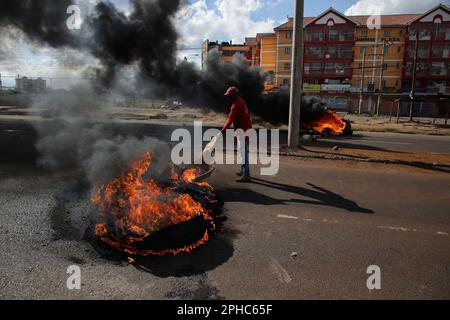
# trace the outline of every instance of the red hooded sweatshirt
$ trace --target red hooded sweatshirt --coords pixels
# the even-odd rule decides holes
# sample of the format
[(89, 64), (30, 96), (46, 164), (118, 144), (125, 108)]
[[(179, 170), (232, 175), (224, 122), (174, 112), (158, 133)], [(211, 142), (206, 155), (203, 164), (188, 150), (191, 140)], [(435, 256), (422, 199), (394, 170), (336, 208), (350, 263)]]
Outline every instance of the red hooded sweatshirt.
[(234, 130), (241, 129), (245, 132), (246, 131), (252, 128), (252, 123), (247, 106), (245, 102), (239, 95), (232, 105), (230, 113), (226, 122), (224, 126), (223, 131), (229, 128), (233, 125)]

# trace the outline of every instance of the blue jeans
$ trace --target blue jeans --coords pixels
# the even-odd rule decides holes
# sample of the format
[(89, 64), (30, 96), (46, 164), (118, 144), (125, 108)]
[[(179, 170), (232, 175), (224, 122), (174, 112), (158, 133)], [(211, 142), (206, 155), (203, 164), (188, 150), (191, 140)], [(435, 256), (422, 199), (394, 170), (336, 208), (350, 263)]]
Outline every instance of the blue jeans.
[(247, 139), (245, 139), (245, 142), (243, 142), (239, 141), (239, 150), (244, 163), (241, 166), (241, 170), (240, 168), (241, 173), (245, 176), (250, 176), (249, 157), (249, 143)]

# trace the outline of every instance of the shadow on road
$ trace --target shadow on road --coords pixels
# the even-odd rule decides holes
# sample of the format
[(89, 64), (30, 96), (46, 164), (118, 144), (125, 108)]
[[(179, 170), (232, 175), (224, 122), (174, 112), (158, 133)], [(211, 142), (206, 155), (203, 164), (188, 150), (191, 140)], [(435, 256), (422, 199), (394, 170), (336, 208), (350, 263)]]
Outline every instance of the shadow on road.
[(338, 137), (322, 138), (316, 141), (309, 141), (302, 142), (302, 145), (308, 147), (308, 146), (313, 147), (313, 146), (320, 147), (332, 148), (336, 146), (342, 149), (356, 149), (374, 151), (380, 151), (399, 154), (404, 154), (405, 152), (397, 150), (382, 148), (367, 144), (359, 143), (354, 143), (359, 140), (367, 137), (363, 136), (355, 136), (347, 137), (349, 136), (342, 137), (336, 136)]
[(103, 258), (109, 261), (123, 262), (127, 261), (128, 257), (132, 257), (134, 261), (133, 266), (139, 270), (147, 272), (159, 277), (186, 277), (201, 274), (214, 269), (221, 265), (230, 259), (234, 255), (233, 239), (233, 235), (230, 236), (229, 232), (223, 232), (217, 235), (213, 235), (207, 243), (195, 249), (190, 253), (182, 253), (174, 256), (170, 255), (158, 256), (142, 256), (128, 255), (113, 249), (100, 241), (96, 240), (92, 235), (92, 231), (87, 231), (85, 238)]
[(145, 271), (159, 277), (185, 277), (200, 274), (214, 269), (226, 262), (230, 258), (233, 256), (234, 250), (232, 243), (229, 239), (224, 238), (222, 234), (214, 237), (204, 245), (196, 249), (191, 253), (185, 253), (174, 256), (163, 256), (137, 257), (134, 265), (137, 269)]
[(252, 183), (266, 187), (276, 189), (284, 192), (298, 195), (309, 199), (298, 198), (284, 199), (278, 199), (266, 194), (264, 194), (245, 188), (232, 188), (222, 189), (220, 193), (222, 198), (225, 202), (231, 202), (244, 201), (264, 205), (286, 205), (294, 203), (298, 203), (318, 205), (333, 207), (356, 213), (373, 214), (374, 212), (370, 209), (361, 207), (355, 202), (345, 198), (338, 194), (326, 189), (310, 183), (307, 184), (312, 187), (312, 189), (273, 182), (256, 178), (252, 178)]

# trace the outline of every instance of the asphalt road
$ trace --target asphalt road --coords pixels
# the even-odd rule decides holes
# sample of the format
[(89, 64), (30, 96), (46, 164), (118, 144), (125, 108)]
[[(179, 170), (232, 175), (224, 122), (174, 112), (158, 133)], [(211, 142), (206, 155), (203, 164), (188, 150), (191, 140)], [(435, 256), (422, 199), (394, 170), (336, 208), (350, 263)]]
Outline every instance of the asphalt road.
[(315, 144), (330, 146), (337, 145), (343, 147), (357, 147), (388, 150), (415, 151), (439, 153), (450, 153), (450, 136), (436, 136), (432, 135), (410, 134), (392, 133), (370, 132), (355, 132), (354, 137), (331, 137), (320, 139)]
[[(306, 138), (302, 143), (303, 145), (324, 146), (331, 147), (338, 146), (342, 148), (357, 148), (377, 150), (389, 150), (412, 151), (439, 153), (450, 153), (450, 136), (443, 136), (412, 134), (367, 132), (356, 132), (352, 137), (332, 137), (320, 138), (316, 141), (312, 142)], [(17, 119), (8, 119), (0, 118), (0, 148), (5, 147), (5, 154), (12, 143), (14, 145), (18, 139), (21, 143), (29, 143), (30, 147), (24, 150), (29, 153), (35, 140), (36, 133), (30, 121), (25, 121)], [(128, 134), (153, 136), (168, 142), (174, 129), (181, 128), (178, 124), (151, 123), (133, 122), (130, 121), (126, 122), (117, 122), (115, 125), (115, 131)], [(280, 133), (280, 144), (287, 144), (287, 131), (283, 130)], [(193, 126), (184, 124), (180, 126), (193, 132)], [(212, 127), (205, 125), (204, 130)]]
[[(105, 260), (83, 237), (89, 224), (87, 194), (65, 173), (52, 175), (27, 163), (4, 162), (0, 164), (0, 250), (2, 254), (0, 268), (0, 298), (101, 299), (113, 298), (120, 299), (232, 299), (346, 299), (351, 298), (450, 299), (450, 175), (419, 169), (326, 160), (307, 160), (283, 158), (279, 175), (272, 177), (259, 177), (254, 169), (254, 183), (241, 185), (234, 182), (234, 167), (220, 166), (210, 180), (225, 201), (225, 211), (228, 218), (221, 232), (192, 254), (151, 259), (146, 272), (124, 262)], [(82, 278), (82, 290), (67, 290), (67, 266), (80, 265)], [(381, 268), (381, 290), (369, 291), (366, 286), (367, 269), (372, 264)], [(294, 251), (298, 257), (291, 258)]]

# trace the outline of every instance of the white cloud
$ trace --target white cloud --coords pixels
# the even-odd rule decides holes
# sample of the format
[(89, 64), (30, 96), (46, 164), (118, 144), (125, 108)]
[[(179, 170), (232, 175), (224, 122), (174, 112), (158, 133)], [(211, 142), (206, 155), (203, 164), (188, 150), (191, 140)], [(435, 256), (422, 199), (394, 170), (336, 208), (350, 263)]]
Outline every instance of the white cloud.
[(359, 0), (353, 5), (348, 9), (345, 12), (346, 15), (357, 15), (382, 14), (417, 13), (424, 13), (429, 10), (438, 5), (442, 0), (376, 0)]
[(182, 38), (180, 44), (188, 47), (199, 46), (203, 40), (207, 39), (212, 40), (242, 42), (245, 37), (254, 36), (258, 33), (263, 32), (272, 32), (275, 25), (275, 21), (269, 18), (264, 20), (256, 21), (252, 20), (251, 14), (256, 12), (264, 6), (272, 2), (264, 0), (216, 0), (212, 8), (208, 8), (207, 4), (205, 0), (198, 0), (183, 7), (177, 15), (175, 21), (179, 32)]

